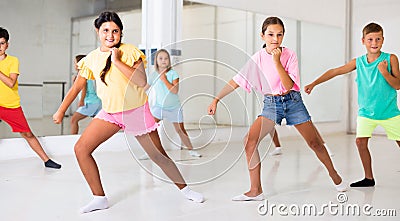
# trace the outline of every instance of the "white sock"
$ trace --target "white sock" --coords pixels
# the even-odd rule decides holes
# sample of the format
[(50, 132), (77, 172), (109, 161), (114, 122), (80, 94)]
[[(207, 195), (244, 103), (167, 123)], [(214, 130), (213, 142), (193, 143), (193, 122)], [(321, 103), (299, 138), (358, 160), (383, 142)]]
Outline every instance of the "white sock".
[(184, 188), (180, 190), (186, 198), (195, 202), (201, 203), (204, 202), (204, 198), (203, 195), (190, 189), (187, 185), (185, 188), (184, 186)]
[(342, 180), (342, 182), (337, 185), (335, 185), (335, 187), (338, 192), (346, 192), (348, 188), (348, 184)]
[(275, 147), (273, 151), (270, 153), (268, 154), (272, 156), (283, 154), (282, 153), (282, 147)]
[(109, 207), (107, 198), (105, 197), (107, 196), (99, 196), (93, 195), (94, 199), (88, 204), (85, 206), (81, 208), (81, 213), (86, 213), (91, 212), (97, 210), (101, 210), (106, 209)]
[(196, 151), (194, 150), (189, 150), (189, 155), (193, 157), (201, 157), (202, 155)]

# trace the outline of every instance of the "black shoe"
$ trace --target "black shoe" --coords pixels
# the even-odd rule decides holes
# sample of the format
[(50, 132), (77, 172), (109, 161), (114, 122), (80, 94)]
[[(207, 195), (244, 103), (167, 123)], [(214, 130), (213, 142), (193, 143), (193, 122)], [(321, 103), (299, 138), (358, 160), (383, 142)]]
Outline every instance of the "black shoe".
[(61, 165), (55, 162), (50, 159), (44, 163), (45, 167), (50, 168), (56, 169), (60, 169), (61, 167)]

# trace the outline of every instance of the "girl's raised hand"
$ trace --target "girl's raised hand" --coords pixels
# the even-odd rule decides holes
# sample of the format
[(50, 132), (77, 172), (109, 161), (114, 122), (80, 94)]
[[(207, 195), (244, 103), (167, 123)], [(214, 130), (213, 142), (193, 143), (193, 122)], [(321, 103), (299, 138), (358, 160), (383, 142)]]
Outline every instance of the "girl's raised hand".
[(271, 53), (275, 62), (280, 62), (280, 57), (282, 52), (281, 48), (276, 48), (272, 50)]
[(114, 47), (110, 49), (111, 55), (111, 61), (114, 62), (119, 61), (121, 57), (121, 51), (117, 48)]

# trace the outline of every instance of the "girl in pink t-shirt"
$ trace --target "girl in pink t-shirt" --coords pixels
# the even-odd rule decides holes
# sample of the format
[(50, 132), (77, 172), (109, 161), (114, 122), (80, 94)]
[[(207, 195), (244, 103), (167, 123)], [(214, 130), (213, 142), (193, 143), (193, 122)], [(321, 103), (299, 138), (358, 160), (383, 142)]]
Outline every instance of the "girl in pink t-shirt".
[(335, 169), (321, 138), (319, 137), (315, 127), (311, 121), (311, 118), (302, 100), (300, 92), (300, 80), (297, 57), (295, 53), (289, 49), (281, 46), (285, 31), (283, 22), (278, 17), (269, 17), (263, 22), (261, 36), (265, 43), (264, 48), (253, 55), (247, 63), (233, 79), (229, 81), (213, 101), (208, 108), (208, 113), (211, 115), (215, 114), (218, 101), (240, 86), (250, 93), (252, 87), (264, 95), (264, 107), (262, 112), (251, 126), (244, 139), (246, 157), (249, 170), (251, 186), (249, 191), (233, 198), (234, 201), (259, 201), (264, 199), (260, 176), (261, 166), (260, 157), (257, 148), (261, 140), (269, 133), (274, 130), (275, 124), (280, 124), (285, 117), (287, 125), (293, 125), (298, 130), (312, 150), (315, 152), (318, 158), (325, 166), (338, 191), (346, 191), (347, 187)]

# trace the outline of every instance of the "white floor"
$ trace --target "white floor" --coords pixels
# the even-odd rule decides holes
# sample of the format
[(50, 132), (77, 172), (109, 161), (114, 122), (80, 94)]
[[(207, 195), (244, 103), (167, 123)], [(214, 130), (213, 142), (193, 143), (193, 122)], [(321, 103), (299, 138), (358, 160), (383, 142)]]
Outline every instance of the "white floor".
[[(148, 160), (135, 160), (143, 152), (126, 150), (116, 151), (98, 151), (95, 155), (101, 174), (106, 193), (111, 203), (110, 209), (83, 214), (78, 213), (79, 208), (91, 200), (91, 194), (76, 163), (74, 156), (68, 155), (54, 156), (54, 160), (63, 164), (62, 170), (44, 169), (41, 161), (37, 158), (31, 158), (0, 161), (0, 220), (13, 221), (28, 221), (66, 220), (70, 221), (87, 220), (106, 221), (133, 220), (259, 220), (376, 220), (400, 220), (400, 205), (398, 201), (400, 194), (400, 150), (394, 142), (389, 141), (384, 137), (377, 136), (370, 141), (375, 175), (377, 185), (373, 188), (353, 188), (344, 195), (338, 196), (325, 170), (300, 138), (284, 138), (281, 142), (284, 146), (283, 155), (273, 157), (265, 154), (269, 140), (263, 141), (260, 151), (266, 157), (263, 161), (262, 178), (264, 191), (268, 201), (260, 202), (232, 202), (231, 197), (247, 191), (249, 186), (248, 174), (241, 143), (217, 143), (206, 146), (199, 151), (204, 155), (199, 159), (194, 159), (187, 155), (187, 151), (173, 150), (168, 152), (178, 165), (187, 181), (193, 189), (204, 194), (207, 200), (202, 204), (191, 202), (185, 199), (175, 187), (166, 180), (164, 175)], [(333, 160), (340, 174), (348, 181), (354, 181), (363, 177), (362, 167), (354, 143), (354, 135), (336, 135), (323, 137), (335, 154)], [(321, 208), (324, 204), (331, 205), (332, 213), (326, 207), (323, 215), (295, 215), (296, 209), (309, 204), (315, 205), (318, 213), (322, 213)], [(353, 205), (361, 208), (360, 217), (350, 209), (350, 215), (341, 212), (340, 208), (350, 208), (346, 205)], [(378, 212), (396, 214), (379, 218)], [(362, 214), (363, 207), (370, 212), (370, 216)], [(347, 197), (347, 201), (341, 204), (337, 201), (341, 200)], [(266, 213), (265, 208), (270, 208)]]

